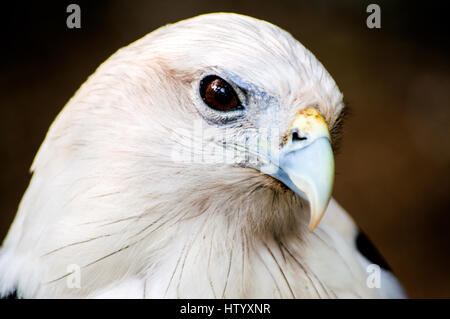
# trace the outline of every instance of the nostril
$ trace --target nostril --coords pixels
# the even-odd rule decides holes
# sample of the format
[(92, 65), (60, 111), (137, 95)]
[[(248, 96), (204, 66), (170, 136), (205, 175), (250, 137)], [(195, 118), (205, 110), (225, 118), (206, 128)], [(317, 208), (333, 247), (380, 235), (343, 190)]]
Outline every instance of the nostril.
[(307, 139), (307, 137), (304, 137), (300, 136), (300, 135), (297, 130), (294, 130), (292, 133), (292, 141), (302, 141)]

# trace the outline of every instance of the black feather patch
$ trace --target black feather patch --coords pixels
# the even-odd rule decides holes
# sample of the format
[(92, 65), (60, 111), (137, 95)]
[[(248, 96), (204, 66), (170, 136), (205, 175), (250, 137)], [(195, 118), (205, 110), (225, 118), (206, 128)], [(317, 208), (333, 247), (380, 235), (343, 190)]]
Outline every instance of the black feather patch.
[(17, 290), (14, 290), (12, 291), (7, 295), (0, 298), (1, 299), (19, 299), (17, 295)]
[(364, 233), (360, 230), (356, 238), (356, 244), (357, 248), (362, 255), (366, 258), (373, 263), (378, 265), (382, 268), (389, 271), (392, 271), (391, 268), (385, 260), (372, 243)]

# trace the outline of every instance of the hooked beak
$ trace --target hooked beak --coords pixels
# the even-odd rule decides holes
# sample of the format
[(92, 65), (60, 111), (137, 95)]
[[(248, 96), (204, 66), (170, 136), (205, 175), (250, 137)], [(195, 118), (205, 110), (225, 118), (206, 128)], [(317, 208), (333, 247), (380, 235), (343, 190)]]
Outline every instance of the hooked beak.
[(312, 232), (322, 218), (330, 200), (334, 181), (334, 158), (330, 140), (330, 136), (327, 124), (321, 114), (314, 108), (308, 107), (297, 114), (292, 122), (287, 135), (286, 141), (279, 152), (277, 170), (268, 174), (279, 180), (304, 199), (309, 202), (310, 210), (310, 217), (309, 230)]

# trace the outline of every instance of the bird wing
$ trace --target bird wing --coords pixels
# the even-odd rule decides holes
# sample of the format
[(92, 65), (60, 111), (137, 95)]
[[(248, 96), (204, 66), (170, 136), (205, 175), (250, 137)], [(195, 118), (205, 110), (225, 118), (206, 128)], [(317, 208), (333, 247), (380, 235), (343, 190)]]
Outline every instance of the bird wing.
[[(403, 288), (389, 266), (375, 247), (367, 237), (356, 224), (350, 215), (338, 204), (336, 200), (331, 198), (327, 211), (321, 223), (323, 228), (336, 233), (343, 239), (354, 254), (353, 258), (356, 258), (367, 273), (367, 279), (369, 280), (371, 274), (375, 271), (380, 270), (380, 286), (372, 289), (378, 289), (381, 296), (385, 298), (406, 298), (406, 294)], [(374, 267), (369, 267), (372, 265), (378, 265)]]

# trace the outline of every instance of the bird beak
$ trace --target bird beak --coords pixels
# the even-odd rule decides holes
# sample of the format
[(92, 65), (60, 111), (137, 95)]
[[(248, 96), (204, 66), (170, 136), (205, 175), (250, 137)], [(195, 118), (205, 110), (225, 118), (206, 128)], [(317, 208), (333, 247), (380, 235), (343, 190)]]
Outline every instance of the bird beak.
[(332, 148), (330, 142), (330, 136), (327, 123), (319, 112), (314, 108), (308, 107), (297, 114), (291, 124), (287, 134), (284, 140), (285, 142), (279, 151), (277, 171), (268, 174), (279, 180), (300, 196), (309, 202), (310, 210), (310, 218), (309, 229), (311, 233), (320, 221), (328, 205), (332, 191), (334, 179), (334, 160)]

